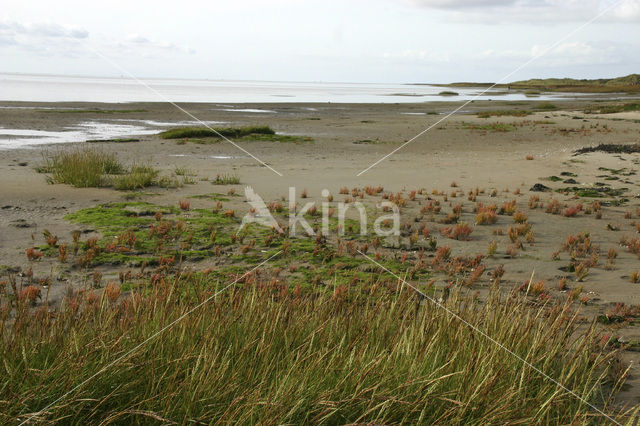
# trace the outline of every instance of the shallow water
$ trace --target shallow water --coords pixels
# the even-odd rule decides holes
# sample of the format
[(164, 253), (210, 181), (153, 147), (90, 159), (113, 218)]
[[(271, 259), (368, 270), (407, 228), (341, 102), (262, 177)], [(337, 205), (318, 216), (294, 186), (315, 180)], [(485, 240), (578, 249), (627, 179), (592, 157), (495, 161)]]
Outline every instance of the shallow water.
[[(532, 99), (520, 92), (507, 92), (503, 89), (493, 89), (476, 98), (483, 89), (462, 87), (453, 89), (459, 96), (439, 96), (446, 88), (428, 85), (357, 83), (285, 82), (210, 80), (162, 79), (146, 79), (145, 83), (157, 90), (161, 96), (131, 79), (123, 78), (79, 77), (42, 75), (0, 74), (0, 101), (65, 102), (73, 101), (118, 103), (127, 102), (160, 102), (168, 100), (175, 102), (246, 103), (291, 102), (348, 103), (409, 103), (439, 101), (464, 101), (472, 99), (483, 100), (523, 100)], [(556, 93), (537, 96), (537, 100), (573, 99), (585, 96), (571, 93)]]
[(121, 124), (117, 124), (105, 122), (87, 121), (74, 126), (67, 127), (66, 130), (58, 131), (47, 131), (27, 129), (9, 129), (0, 127), (0, 149), (6, 149), (19, 148), (37, 145), (77, 142), (83, 142), (90, 139), (109, 139), (113, 138), (156, 134), (162, 130), (135, 125)]

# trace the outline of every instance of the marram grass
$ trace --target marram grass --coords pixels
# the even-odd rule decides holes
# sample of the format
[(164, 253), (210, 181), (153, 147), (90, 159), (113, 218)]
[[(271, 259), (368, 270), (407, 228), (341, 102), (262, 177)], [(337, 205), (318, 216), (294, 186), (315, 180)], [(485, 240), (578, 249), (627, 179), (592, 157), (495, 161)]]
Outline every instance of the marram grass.
[[(288, 292), (276, 284), (257, 281), (226, 291), (113, 367), (42, 413), (37, 412), (211, 295), (216, 285), (196, 276), (162, 280), (153, 287), (117, 300), (74, 295), (53, 316), (43, 308), (34, 312), (18, 302), (13, 320), (8, 318), (9, 306), (4, 307), (0, 341), (2, 381), (0, 388), (0, 423), (14, 423), (27, 419), (47, 423), (89, 424), (173, 422), (177, 423), (274, 424), (414, 423), (419, 424), (568, 424), (603, 423), (604, 417), (437, 306), (421, 303), (407, 287), (397, 296), (396, 289), (376, 284), (357, 290), (313, 293)], [(446, 306), (591, 403), (612, 414), (606, 402), (615, 385), (610, 366), (616, 354), (605, 354), (593, 329), (576, 334), (576, 316), (563, 306), (530, 307), (523, 296), (491, 293), (485, 302), (455, 291), (447, 298)]]

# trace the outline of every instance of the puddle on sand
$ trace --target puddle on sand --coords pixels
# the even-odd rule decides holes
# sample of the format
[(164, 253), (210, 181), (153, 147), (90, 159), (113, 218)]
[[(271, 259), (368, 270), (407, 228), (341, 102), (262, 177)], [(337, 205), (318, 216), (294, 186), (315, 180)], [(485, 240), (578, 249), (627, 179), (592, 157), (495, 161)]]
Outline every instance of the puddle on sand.
[(203, 124), (208, 125), (223, 125), (229, 122), (217, 121), (208, 121), (204, 120), (200, 121), (187, 121), (165, 122), (157, 121), (153, 120), (131, 119), (111, 119), (110, 121), (124, 122), (135, 123), (140, 123), (145, 124), (149, 126), (159, 127), (163, 127), (168, 128), (168, 127), (189, 126), (202, 126)]
[(141, 126), (89, 121), (80, 123), (78, 125), (67, 127), (68, 130), (58, 131), (48, 131), (28, 129), (10, 129), (0, 128), (0, 149), (10, 149), (19, 148), (36, 145), (79, 142), (83, 142), (89, 139), (106, 139), (130, 136), (149, 135), (158, 133), (159, 129), (151, 129)]
[(9, 129), (0, 127), (0, 149), (12, 149), (45, 144), (70, 143), (84, 142), (93, 139), (108, 139), (156, 134), (167, 128), (184, 126), (210, 125), (221, 125), (227, 123), (219, 121), (205, 121), (201, 123), (196, 121), (187, 121), (165, 122), (150, 120), (120, 119), (109, 119), (104, 121), (87, 121), (68, 127), (61, 131), (49, 131), (30, 129)]

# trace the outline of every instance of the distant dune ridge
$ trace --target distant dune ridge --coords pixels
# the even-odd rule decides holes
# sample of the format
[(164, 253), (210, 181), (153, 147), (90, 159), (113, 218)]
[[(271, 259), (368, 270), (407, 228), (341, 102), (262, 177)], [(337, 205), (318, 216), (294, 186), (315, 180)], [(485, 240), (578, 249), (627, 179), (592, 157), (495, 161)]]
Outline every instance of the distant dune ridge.
[[(607, 79), (582, 79), (562, 78), (532, 79), (512, 82), (507, 84), (499, 84), (495, 87), (515, 89), (535, 89), (547, 91), (572, 92), (640, 92), (640, 74), (631, 74), (626, 76)], [(443, 86), (458, 87), (468, 86), (483, 87), (488, 87), (494, 83), (481, 83), (457, 82)]]

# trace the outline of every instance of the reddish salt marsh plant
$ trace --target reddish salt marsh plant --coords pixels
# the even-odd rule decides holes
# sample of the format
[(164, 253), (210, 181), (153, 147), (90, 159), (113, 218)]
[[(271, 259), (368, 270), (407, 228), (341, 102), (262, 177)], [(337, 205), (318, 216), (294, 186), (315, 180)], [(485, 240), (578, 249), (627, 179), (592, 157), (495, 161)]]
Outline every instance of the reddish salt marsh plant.
[(495, 224), (497, 220), (497, 215), (494, 208), (487, 207), (483, 207), (478, 210), (476, 217), (476, 224), (481, 225), (486, 225)]
[(184, 211), (191, 209), (190, 208), (190, 202), (187, 200), (182, 200), (178, 201), (179, 208)]
[(34, 248), (28, 248), (26, 251), (26, 256), (29, 261), (35, 261), (40, 259), (43, 255), (43, 253), (39, 251)]
[(554, 198), (547, 203), (546, 208), (546, 212), (549, 213), (554, 214), (558, 214), (560, 213), (562, 208), (561, 204), (558, 200)]
[(58, 258), (60, 263), (65, 263), (68, 257), (68, 248), (67, 244), (62, 244), (58, 246)]
[(492, 257), (496, 254), (498, 246), (498, 245), (497, 241), (494, 240), (490, 242), (490, 243), (487, 250), (487, 255), (488, 257)]
[(20, 294), (19, 299), (26, 301), (32, 305), (35, 305), (38, 299), (41, 299), (41, 287), (34, 285), (28, 285), (21, 290)]
[(536, 209), (540, 200), (540, 197), (537, 195), (534, 195), (530, 196), (528, 205), (530, 209)]
[(599, 252), (599, 246), (593, 244), (589, 232), (584, 232), (582, 233), (568, 236), (562, 246), (562, 251), (569, 252), (572, 258), (583, 258)]
[(531, 229), (531, 225), (527, 223), (511, 227), (508, 227), (507, 234), (511, 242), (514, 243), (520, 238), (518, 237), (525, 236)]
[(499, 214), (504, 215), (513, 215), (517, 210), (516, 200), (506, 201), (499, 209)]
[(441, 234), (446, 237), (457, 240), (466, 241), (470, 239), (470, 236), (473, 231), (473, 227), (466, 223), (461, 223), (453, 227), (447, 227), (440, 229)]
[(526, 222), (527, 222), (528, 218), (526, 214), (520, 211), (516, 211), (513, 215), (513, 219), (515, 223), (522, 224)]
[(582, 204), (579, 204), (574, 206), (570, 206), (563, 210), (562, 215), (565, 217), (573, 217), (577, 216), (578, 213), (581, 212), (583, 207)]

